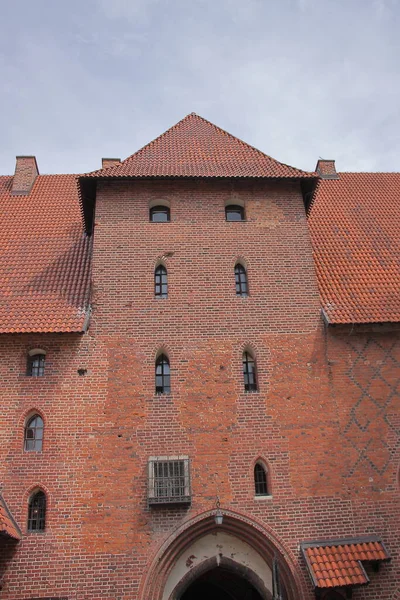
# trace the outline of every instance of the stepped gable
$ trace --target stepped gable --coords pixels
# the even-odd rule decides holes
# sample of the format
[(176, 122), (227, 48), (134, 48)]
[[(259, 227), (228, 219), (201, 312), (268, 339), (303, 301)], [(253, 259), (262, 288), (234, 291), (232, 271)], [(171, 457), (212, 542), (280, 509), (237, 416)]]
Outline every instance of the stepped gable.
[(192, 112), (154, 140), (119, 164), (84, 175), (83, 177), (128, 178), (135, 177), (181, 177), (234, 178), (313, 178), (316, 174), (300, 170), (279, 162)]
[(400, 322), (400, 173), (339, 173), (339, 178), (319, 180), (308, 217), (322, 305), (327, 321), (333, 324), (358, 323)]
[(89, 296), (91, 241), (84, 233), (76, 175), (38, 175), (30, 192), (23, 195), (12, 195), (13, 177), (0, 177), (0, 242), (1, 246), (0, 265), (0, 333), (51, 332), (79, 332), (83, 330), (87, 316)]

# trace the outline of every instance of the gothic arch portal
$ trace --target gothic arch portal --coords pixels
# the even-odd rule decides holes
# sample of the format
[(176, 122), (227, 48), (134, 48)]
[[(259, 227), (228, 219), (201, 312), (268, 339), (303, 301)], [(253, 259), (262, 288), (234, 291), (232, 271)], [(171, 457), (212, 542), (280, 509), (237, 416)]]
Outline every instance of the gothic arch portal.
[[(264, 525), (243, 515), (223, 509), (223, 524), (216, 526), (214, 519), (214, 511), (208, 511), (197, 516), (177, 529), (164, 543), (152, 560), (150, 567), (141, 583), (139, 595), (140, 600), (186, 600), (185, 592), (197, 581), (215, 580), (217, 572), (219, 577), (225, 571), (240, 579), (254, 590), (254, 598), (262, 600), (272, 600), (272, 567), (275, 556), (279, 564), (281, 584), (284, 589), (287, 600), (303, 600), (304, 582), (296, 567), (296, 561), (275, 534)], [(228, 589), (225, 597), (235, 599), (234, 594), (230, 596)]]

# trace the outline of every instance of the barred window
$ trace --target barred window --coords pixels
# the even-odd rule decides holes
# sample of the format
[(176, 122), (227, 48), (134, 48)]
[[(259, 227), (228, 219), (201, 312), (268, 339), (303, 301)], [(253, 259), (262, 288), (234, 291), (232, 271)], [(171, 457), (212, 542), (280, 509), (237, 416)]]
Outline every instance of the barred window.
[(188, 457), (154, 457), (149, 460), (149, 495), (148, 493), (149, 504), (188, 503), (191, 501), (190, 485), (189, 462)]
[(238, 263), (235, 266), (235, 274), (236, 294), (240, 296), (248, 296), (248, 290), (247, 275), (245, 267), (242, 264)]
[(156, 394), (169, 394), (171, 390), (170, 383), (170, 365), (168, 357), (164, 354), (162, 354), (156, 359), (155, 372), (155, 388)]
[(157, 205), (159, 206), (155, 206), (150, 209), (150, 221), (153, 222), (169, 222), (170, 220), (170, 211), (169, 207), (165, 206)]
[(238, 205), (227, 205), (225, 208), (226, 221), (241, 221), (245, 220), (244, 209), (242, 206)]
[(246, 392), (257, 391), (258, 387), (257, 386), (256, 365), (254, 359), (251, 354), (247, 350), (243, 354), (243, 370), (244, 384), (244, 388)]
[(254, 469), (254, 473), (255, 495), (258, 496), (264, 496), (268, 495), (267, 473), (264, 467), (260, 463), (256, 463)]
[(167, 298), (168, 292), (167, 269), (163, 265), (159, 265), (155, 270), (154, 276), (155, 292), (155, 296), (159, 298)]
[(29, 351), (27, 359), (27, 375), (33, 377), (39, 377), (44, 376), (45, 358), (46, 354), (43, 350), (36, 349)]
[(46, 509), (46, 497), (43, 491), (39, 490), (31, 496), (29, 501), (28, 516), (28, 531), (34, 532), (35, 531), (42, 531), (45, 529)]
[(25, 428), (24, 443), (24, 447), (25, 451), (35, 451), (39, 452), (42, 450), (43, 434), (43, 420), (38, 414), (34, 414), (27, 422)]

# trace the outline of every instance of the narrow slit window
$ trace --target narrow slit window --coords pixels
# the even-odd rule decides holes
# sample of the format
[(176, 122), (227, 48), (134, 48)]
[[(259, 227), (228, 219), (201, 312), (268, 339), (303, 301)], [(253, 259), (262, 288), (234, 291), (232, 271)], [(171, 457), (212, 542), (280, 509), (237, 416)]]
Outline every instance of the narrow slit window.
[(261, 464), (257, 463), (254, 468), (254, 474), (255, 496), (267, 496), (268, 494), (267, 472)]
[(169, 207), (158, 205), (160, 206), (155, 206), (150, 209), (150, 221), (153, 222), (169, 222), (170, 220), (170, 211)]
[(170, 383), (170, 364), (168, 358), (165, 354), (161, 354), (156, 361), (155, 376), (156, 382), (155, 388), (156, 394), (169, 394), (171, 390)]
[(33, 451), (40, 452), (42, 451), (43, 435), (43, 421), (41, 417), (36, 414), (31, 417), (28, 421), (25, 427), (24, 446), (25, 451)]
[(34, 532), (35, 531), (44, 531), (45, 527), (46, 513), (46, 497), (43, 491), (38, 491), (30, 497), (28, 512), (28, 531)]
[(257, 382), (256, 365), (254, 359), (249, 352), (243, 352), (243, 370), (244, 384), (244, 388), (246, 392), (257, 391)]
[(159, 265), (155, 270), (155, 296), (158, 298), (167, 298), (168, 292), (167, 269), (163, 265)]
[(235, 273), (236, 295), (244, 297), (248, 295), (248, 286), (246, 269), (242, 264), (238, 263), (235, 267)]
[(244, 221), (245, 219), (244, 209), (242, 206), (238, 205), (228, 205), (225, 207), (225, 211), (226, 221)]
[(35, 352), (31, 354), (28, 354), (27, 361), (27, 375), (31, 377), (40, 377), (44, 376), (45, 358), (46, 354), (43, 352)]

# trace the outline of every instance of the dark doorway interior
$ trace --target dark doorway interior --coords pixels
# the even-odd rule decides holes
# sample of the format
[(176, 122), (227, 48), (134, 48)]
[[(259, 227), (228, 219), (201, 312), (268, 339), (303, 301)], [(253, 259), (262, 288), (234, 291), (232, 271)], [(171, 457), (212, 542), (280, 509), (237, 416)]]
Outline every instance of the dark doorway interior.
[(192, 583), (182, 595), (179, 600), (264, 600), (252, 584), (239, 575), (223, 567), (216, 567), (202, 575)]

